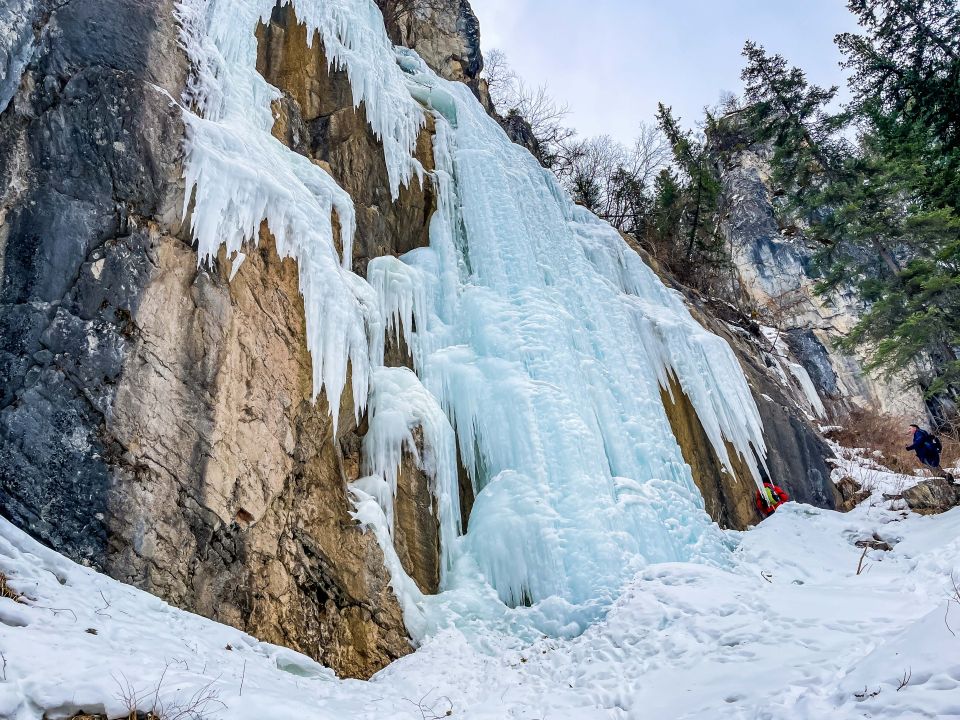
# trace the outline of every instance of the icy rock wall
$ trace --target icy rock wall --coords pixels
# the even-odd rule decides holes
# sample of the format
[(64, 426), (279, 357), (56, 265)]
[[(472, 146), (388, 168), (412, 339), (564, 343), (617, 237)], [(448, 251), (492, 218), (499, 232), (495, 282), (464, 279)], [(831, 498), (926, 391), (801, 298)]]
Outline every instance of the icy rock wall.
[(473, 89), (479, 89), (483, 60), (480, 44), (480, 29), (479, 22), (468, 0), (433, 0), (429, 2), (412, 3), (401, 0), (375, 0), (382, 11), (388, 35), (395, 44), (414, 49), (426, 63), (445, 79), (464, 82)]
[[(573, 610), (552, 624), (569, 629), (584, 619), (577, 610), (594, 606), (646, 562), (695, 559), (723, 562), (725, 540), (711, 523), (668, 423), (659, 393), (673, 374), (694, 406), (717, 456), (729, 468), (728, 441), (757, 475), (755, 455), (764, 455), (761, 421), (746, 382), (729, 346), (694, 322), (679, 296), (664, 287), (613, 229), (576, 207), (528, 153), (511, 142), (464, 85), (440, 79), (413, 52), (393, 50), (377, 7), (369, 0), (291, 2), (310, 39), (319, 38), (333, 66), (343, 68), (375, 134), (382, 141), (393, 197), (412, 181), (423, 183), (424, 164), (412, 158), (418, 135), (430, 116), (435, 124), (433, 184), (440, 204), (432, 219), (430, 246), (394, 260), (371, 261), (366, 282), (350, 272), (353, 210), (328, 172), (285, 148), (271, 133), (271, 108), (281, 97), (256, 71), (255, 25), (270, 18), (273, 2), (199, 2), (181, 3), (185, 43), (196, 71), (191, 101), (200, 113), (188, 118), (186, 175), (193, 198), (193, 230), (203, 258), (212, 258), (222, 245), (239, 263), (266, 221), (284, 254), (298, 259), (317, 394), (323, 388), (335, 408), (351, 366), (354, 410), (360, 416), (370, 388), (378, 403), (371, 413), (367, 468), (376, 474), (354, 487), (365, 520), (386, 537), (367, 501), (375, 499), (389, 532), (393, 479), (390, 469), (414, 426), (422, 428), (444, 542), (444, 587), (454, 591), (470, 586), (474, 601), (489, 603), (488, 587), (506, 607), (557, 598)], [(459, 523), (452, 426), (477, 497), (466, 536), (450, 541)], [(384, 330), (387, 325), (404, 336), (419, 378), (378, 370)], [(424, 600), (394, 577), (409, 616), (424, 610)], [(329, 219), (334, 210), (340, 222), (339, 239)], [(390, 419), (377, 423), (378, 408), (388, 408)]]
[[(455, 616), (571, 634), (600, 613), (622, 578), (648, 560), (688, 556), (722, 562), (725, 553), (664, 420), (659, 389), (672, 370), (692, 399), (710, 446), (741, 451), (760, 436), (748, 395), (724, 345), (705, 333), (606, 227), (572, 207), (552, 181), (480, 114), (469, 91), (439, 79), (410, 54), (395, 54), (370, 3), (236, 4), (177, 4), (164, 0), (74, 0), (51, 9), (28, 42), (23, 73), (0, 117), (0, 245), (3, 251), (0, 446), (3, 513), (55, 548), (185, 607), (311, 654), (343, 675), (368, 675), (410, 649), (394, 591), (402, 597), (409, 629), (419, 635)], [(357, 515), (375, 530), (366, 536), (350, 523), (347, 484), (362, 477), (352, 490)], [(464, 530), (471, 483), (482, 496), (467, 535), (439, 542)], [(177, 47), (181, 30), (200, 40), (188, 57)], [(448, 472), (458, 449), (472, 477)], [(524, 228), (520, 236), (495, 232), (500, 220)], [(421, 379), (380, 368), (407, 363)], [(502, 602), (525, 604), (551, 594), (534, 608), (511, 610)], [(401, 444), (396, 496), (389, 475)], [(191, 146), (184, 168), (183, 136), (208, 143)], [(293, 6), (311, 20), (305, 26), (291, 17)], [(183, 178), (197, 191), (188, 206)], [(613, 327), (631, 343), (611, 343)]]

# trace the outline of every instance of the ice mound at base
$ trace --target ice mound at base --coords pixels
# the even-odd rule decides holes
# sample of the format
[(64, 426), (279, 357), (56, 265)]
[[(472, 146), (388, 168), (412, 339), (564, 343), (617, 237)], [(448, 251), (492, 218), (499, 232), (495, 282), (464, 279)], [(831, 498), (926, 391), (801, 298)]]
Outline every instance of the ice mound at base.
[[(256, 22), (269, 18), (274, 0), (182, 0), (178, 10), (197, 79), (190, 98), (199, 113), (188, 118), (187, 179), (194, 198), (193, 226), (201, 257), (212, 258), (222, 244), (241, 262), (244, 243), (256, 242), (263, 220), (277, 239), (278, 250), (299, 260), (315, 380), (336, 407), (350, 362), (358, 415), (372, 401), (365, 467), (371, 475), (353, 486), (360, 520), (375, 530), (390, 563), (392, 500), (401, 450), (414, 448), (413, 431), (422, 428), (425, 448), (421, 466), (432, 474), (443, 538), (443, 593), (437, 598), (422, 597), (396, 563), (393, 579), (411, 627), (438, 628), (448, 621), (486, 620), (573, 635), (602, 614), (624, 582), (649, 563), (694, 560), (718, 564), (728, 562), (729, 542), (709, 517), (674, 437), (660, 395), (673, 377), (693, 404), (719, 457), (729, 468), (728, 441), (750, 465), (765, 454), (759, 415), (739, 365), (727, 344), (695, 323), (677, 292), (667, 289), (612, 227), (572, 203), (552, 175), (505, 135), (464, 85), (439, 79), (412, 51), (392, 48), (373, 0), (297, 0), (289, 2), (312, 36), (316, 30), (332, 63), (348, 72), (357, 104), (363, 100), (372, 129), (382, 139), (393, 192), (423, 170), (410, 154), (428, 111), (436, 119), (434, 183), (440, 200), (430, 228), (430, 247), (370, 262), (368, 283), (350, 272), (353, 207), (327, 173), (272, 138), (270, 104), (279, 94), (256, 73)], [(417, 374), (381, 369), (385, 331), (404, 337)], [(458, 451), (477, 496), (465, 535), (461, 535), (456, 462)], [(335, 210), (343, 229), (343, 252), (337, 255), (330, 216)]]

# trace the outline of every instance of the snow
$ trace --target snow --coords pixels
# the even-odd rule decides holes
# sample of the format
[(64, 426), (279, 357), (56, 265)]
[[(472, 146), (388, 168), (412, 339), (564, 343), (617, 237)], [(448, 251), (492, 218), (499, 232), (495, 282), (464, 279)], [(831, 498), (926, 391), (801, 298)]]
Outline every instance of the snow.
[[(728, 441), (755, 472), (765, 453), (761, 422), (749, 388), (730, 347), (695, 323), (678, 293), (666, 288), (612, 227), (573, 204), (556, 181), (527, 151), (512, 143), (464, 84), (441, 80), (411, 51), (391, 46), (373, 0), (296, 0), (290, 3), (310, 38), (319, 37), (332, 65), (348, 72), (356, 106), (362, 102), (373, 132), (382, 140), (392, 193), (425, 171), (411, 155), (428, 111), (436, 119), (434, 184), (439, 198), (427, 248), (370, 263), (366, 281), (351, 272), (351, 248), (355, 227), (353, 202), (325, 171), (272, 138), (272, 102), (281, 95), (256, 72), (256, 24), (269, 18), (273, 0), (181, 0), (176, 12), (194, 72), (185, 100), (187, 203), (200, 262), (212, 263), (223, 250), (237, 271), (247, 245), (258, 242), (264, 224), (272, 232), (280, 255), (298, 260), (316, 394), (325, 390), (334, 419), (349, 368), (357, 418), (370, 402), (371, 431), (364, 444), (367, 477), (353, 486), (358, 518), (375, 534), (389, 558), (398, 465), (404, 451), (411, 452), (431, 480), (438, 507), (444, 556), (443, 593), (439, 599), (403, 595), (405, 613), (429, 634), (451, 625), (470, 627), (480, 619), (528, 638), (540, 633), (573, 636), (601, 617), (623, 584), (647, 563), (694, 560), (720, 565), (730, 562), (728, 541), (709, 517), (668, 422), (660, 394), (673, 377), (693, 403), (714, 449), (729, 468)], [(467, 534), (459, 538), (458, 449), (477, 494)], [(381, 368), (387, 332), (404, 341), (418, 375)], [(392, 578), (395, 589), (411, 587), (398, 563)], [(419, 427), (424, 440), (422, 457), (413, 439)], [(335, 239), (333, 216), (339, 221), (341, 252)]]
[[(119, 687), (129, 682), (149, 705), (155, 696), (170, 707), (194, 696), (217, 695), (209, 705), (210, 717), (237, 720), (290, 717), (423, 720), (417, 701), (440, 717), (492, 720), (506, 718), (596, 719), (765, 718), (771, 720), (956, 717), (960, 712), (960, 636), (960, 609), (950, 577), (960, 578), (960, 508), (936, 517), (921, 517), (889, 509), (889, 503), (869, 502), (846, 515), (789, 502), (752, 532), (730, 534), (739, 543), (728, 568), (695, 563), (651, 564), (637, 573), (603, 619), (575, 638), (523, 641), (509, 633), (487, 633), (481, 643), (456, 629), (438, 630), (416, 653), (391, 665), (368, 682), (335, 679), (332, 673), (302, 655), (261, 642), (241, 632), (170, 607), (158, 599), (67, 561), (0, 519), (0, 570), (24, 597), (23, 604), (0, 598), (0, 646), (5, 664), (0, 677), (0, 717), (16, 720), (59, 720), (81, 710), (126, 716)], [(869, 550), (860, 576), (856, 572), (862, 551), (854, 542), (876, 535), (895, 546), (891, 552)], [(374, 514), (382, 511), (371, 499), (365, 507)]]
[(832, 481), (837, 484), (844, 478), (850, 478), (857, 482), (863, 490), (871, 493), (871, 502), (875, 504), (883, 502), (884, 496), (899, 496), (906, 490), (925, 480), (939, 476), (926, 467), (918, 467), (912, 475), (899, 474), (889, 469), (879, 462), (884, 457), (880, 451), (866, 448), (846, 448), (830, 440), (826, 440), (835, 455), (829, 461), (834, 467), (831, 476)]

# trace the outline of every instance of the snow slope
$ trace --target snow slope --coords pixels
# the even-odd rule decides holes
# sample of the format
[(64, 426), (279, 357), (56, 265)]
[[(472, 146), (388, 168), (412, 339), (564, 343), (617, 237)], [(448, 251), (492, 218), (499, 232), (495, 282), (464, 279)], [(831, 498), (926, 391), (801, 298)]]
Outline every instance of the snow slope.
[[(0, 717), (27, 720), (67, 718), (80, 709), (117, 716), (126, 712), (120, 687), (131, 685), (142, 698), (140, 708), (186, 706), (191, 698), (217, 697), (202, 706), (210, 718), (262, 720), (296, 718), (423, 720), (423, 716), (494, 720), (521, 718), (547, 720), (723, 718), (807, 719), (960, 717), (960, 636), (960, 598), (950, 602), (952, 573), (960, 580), (960, 509), (938, 517), (919, 517), (891, 509), (877, 497), (846, 515), (790, 503), (755, 530), (732, 536), (740, 543), (731, 566), (725, 569), (690, 563), (652, 564), (637, 574), (605, 618), (574, 639), (544, 639), (528, 644), (507, 633), (487, 633), (481, 642), (450, 628), (427, 640), (415, 654), (393, 664), (369, 682), (343, 681), (304, 656), (259, 642), (243, 633), (170, 607), (151, 596), (67, 561), (0, 520), (0, 569), (24, 598), (22, 604), (0, 597)], [(894, 546), (892, 552), (868, 551), (860, 576), (856, 572), (863, 551), (853, 543), (876, 534)]]

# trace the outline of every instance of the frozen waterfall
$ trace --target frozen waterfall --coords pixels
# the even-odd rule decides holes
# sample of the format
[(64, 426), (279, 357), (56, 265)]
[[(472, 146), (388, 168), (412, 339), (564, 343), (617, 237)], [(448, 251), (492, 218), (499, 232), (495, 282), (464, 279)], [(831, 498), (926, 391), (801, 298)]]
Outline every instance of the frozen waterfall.
[[(271, 101), (280, 95), (256, 71), (256, 24), (269, 17), (275, 0), (183, 0), (177, 9), (196, 78), (188, 99), (187, 180), (193, 199), (193, 228), (201, 261), (214, 257), (223, 245), (239, 264), (245, 244), (257, 242), (261, 223), (267, 223), (281, 253), (298, 259), (316, 387), (337, 407), (350, 362), (357, 415), (369, 405), (371, 431), (365, 442), (367, 477), (353, 485), (359, 519), (374, 529), (383, 547), (412, 632), (421, 634), (450, 621), (482, 619), (559, 634), (576, 633), (602, 610), (623, 583), (647, 563), (690, 560), (724, 562), (728, 539), (711, 521), (672, 432), (659, 394), (673, 376), (693, 404), (719, 457), (729, 466), (728, 442), (751, 463), (765, 452), (757, 407), (730, 347), (696, 323), (677, 293), (665, 287), (613, 228), (572, 203), (552, 175), (505, 135), (463, 84), (441, 80), (413, 52), (391, 46), (374, 0), (294, 0), (297, 17), (319, 33), (331, 63), (348, 71), (356, 103), (364, 102), (371, 127), (383, 143), (394, 198), (401, 184), (424, 172), (411, 153), (428, 112), (436, 118), (434, 182), (441, 201), (431, 224), (430, 247), (372, 261), (367, 280), (350, 272), (354, 210), (350, 199), (324, 171), (271, 137)], [(390, 530), (398, 460), (415, 427), (423, 428), (424, 454), (417, 462), (431, 475), (441, 517), (444, 592), (432, 599), (419, 594), (392, 554)], [(417, 372), (382, 368), (384, 332), (403, 334)], [(461, 536), (456, 458), (458, 448), (477, 495), (466, 534)], [(343, 229), (343, 254), (335, 248), (331, 216), (335, 212)]]

